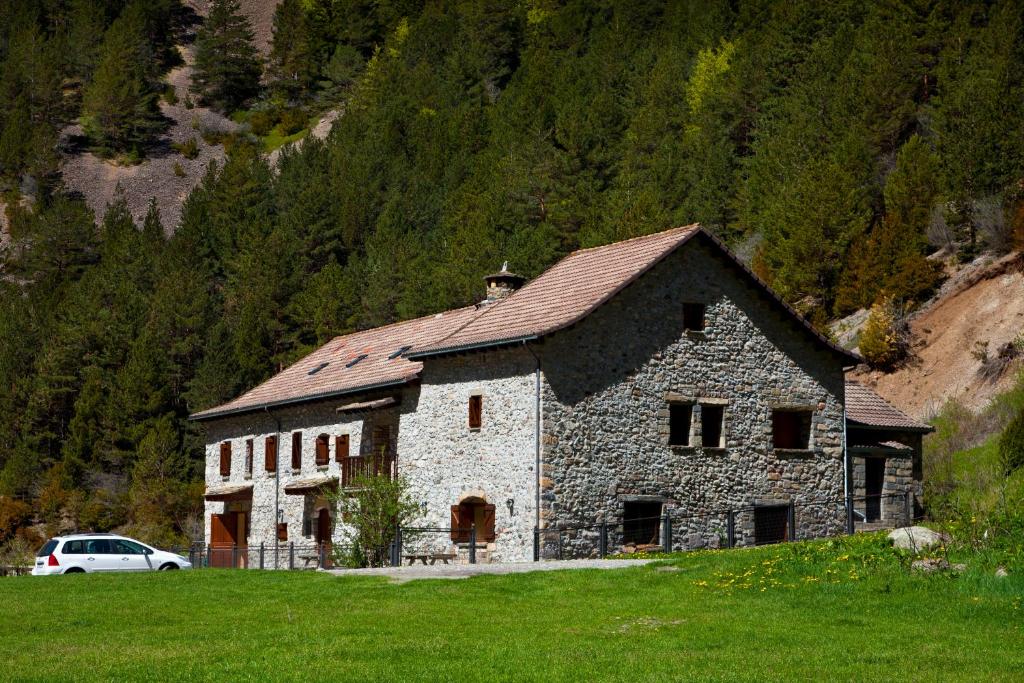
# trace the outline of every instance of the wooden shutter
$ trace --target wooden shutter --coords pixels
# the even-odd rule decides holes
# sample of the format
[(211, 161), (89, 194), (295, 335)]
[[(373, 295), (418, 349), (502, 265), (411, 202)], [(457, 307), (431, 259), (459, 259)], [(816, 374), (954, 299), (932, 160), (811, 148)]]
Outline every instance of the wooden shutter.
[(348, 434), (336, 436), (335, 445), (335, 458), (336, 462), (343, 462), (345, 458), (349, 458), (349, 450), (350, 438)]
[(483, 530), (478, 530), (478, 534), (482, 532), (482, 539), (486, 542), (492, 542), (496, 539), (495, 526), (495, 505), (488, 504), (484, 506), (484, 517)]
[(474, 395), (469, 397), (469, 429), (480, 429), (482, 425), (482, 396), (478, 395)]
[(225, 477), (230, 476), (231, 462), (231, 446), (230, 442), (224, 442), (220, 444), (220, 475)]
[(291, 467), (296, 470), (301, 469), (301, 455), (302, 446), (301, 441), (302, 437), (301, 432), (293, 432), (292, 437)]
[(455, 542), (462, 542), (462, 532), (460, 532), (460, 505), (452, 505), (450, 509), (451, 511), (450, 523), (451, 531), (451, 540)]
[(315, 462), (317, 466), (324, 466), (328, 464), (329, 460), (329, 446), (328, 437), (325, 433), (317, 437), (315, 457)]
[(277, 468), (277, 436), (268, 436), (265, 440), (265, 470), (268, 472), (276, 472)]
[(254, 455), (254, 443), (253, 439), (249, 439), (246, 441), (245, 462), (245, 474), (248, 478), (252, 476)]

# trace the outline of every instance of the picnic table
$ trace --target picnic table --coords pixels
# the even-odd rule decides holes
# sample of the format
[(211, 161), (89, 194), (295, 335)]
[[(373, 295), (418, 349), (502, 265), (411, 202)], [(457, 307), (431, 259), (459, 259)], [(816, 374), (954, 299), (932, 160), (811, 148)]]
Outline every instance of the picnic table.
[(417, 560), (421, 561), (423, 565), (427, 565), (429, 559), (429, 564), (434, 565), (439, 559), (445, 564), (449, 564), (449, 561), (455, 559), (456, 553), (415, 553), (413, 554), (406, 554), (405, 558), (410, 566), (414, 565)]

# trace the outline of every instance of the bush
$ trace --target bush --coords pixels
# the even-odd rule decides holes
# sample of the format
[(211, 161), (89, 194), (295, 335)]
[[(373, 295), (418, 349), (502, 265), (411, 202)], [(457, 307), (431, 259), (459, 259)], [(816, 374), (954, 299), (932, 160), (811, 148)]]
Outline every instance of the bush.
[(195, 138), (191, 138), (182, 143), (173, 143), (171, 147), (183, 155), (186, 159), (194, 159), (198, 156), (199, 152), (198, 144)]
[(339, 510), (345, 523), (343, 528), (345, 543), (334, 551), (334, 560), (336, 564), (353, 567), (384, 566), (388, 563), (388, 549), (394, 538), (396, 526), (405, 525), (419, 512), (419, 507), (409, 496), (407, 483), (401, 478), (391, 479), (381, 476), (366, 476), (355, 479), (351, 491), (340, 492), (328, 496), (333, 508)]
[(185, 177), (186, 174), (183, 168), (179, 162), (175, 162), (173, 166), (173, 172), (175, 176), (180, 177)]
[(167, 84), (163, 93), (163, 99), (168, 105), (173, 106), (177, 104), (179, 100), (176, 94), (176, 90), (174, 84)]
[(893, 368), (909, 354), (909, 330), (907, 324), (897, 313), (890, 299), (884, 298), (873, 306), (859, 340), (859, 349), (866, 362), (873, 368), (888, 370)]
[(1021, 411), (1010, 423), (1005, 430), (999, 440), (999, 458), (1005, 474), (1009, 476), (1024, 465), (1024, 411)]
[(281, 115), (279, 126), (280, 133), (286, 136), (294, 134), (306, 128), (309, 122), (309, 116), (303, 109), (288, 109)]
[(4, 496), (0, 496), (0, 543), (4, 542), (13, 537), (19, 529), (28, 524), (31, 518), (31, 508), (27, 503)]
[(250, 128), (255, 135), (262, 137), (268, 135), (276, 124), (278, 120), (276, 113), (268, 110), (262, 110), (258, 111), (254, 111), (249, 115), (248, 120)]

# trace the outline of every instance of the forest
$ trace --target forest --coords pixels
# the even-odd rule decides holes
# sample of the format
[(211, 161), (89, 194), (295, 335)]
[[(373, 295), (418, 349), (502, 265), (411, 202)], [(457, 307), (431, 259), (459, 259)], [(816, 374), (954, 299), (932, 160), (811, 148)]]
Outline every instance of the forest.
[[(56, 529), (120, 529), (156, 543), (202, 536), (203, 435), (187, 415), (231, 398), (338, 334), (468, 304), (482, 298), (482, 276), (508, 261), (511, 268), (532, 278), (569, 251), (698, 221), (721, 237), (784, 297), (819, 326), (875, 303), (912, 311), (942, 282), (941, 261), (1019, 247), (1024, 225), (1024, 4), (919, 0), (710, 0), (699, 2), (616, 0), (465, 0), (284, 0), (277, 5), (271, 51), (261, 58), (237, 0), (212, 0), (205, 22), (176, 0), (0, 0), (0, 190), (9, 228), (0, 245), (0, 540), (36, 541), (30, 522)], [(193, 28), (197, 55), (191, 96), (244, 122), (240, 132), (224, 137), (227, 161), (212, 165), (185, 203), (180, 225), (164, 225), (155, 206), (139, 225), (119, 199), (97, 217), (60, 182), (65, 127), (79, 124), (87, 147), (119, 164), (139, 163), (162, 125), (158, 101), (167, 95), (161, 78), (181, 58), (174, 46)], [(261, 131), (332, 108), (343, 110), (328, 138), (285, 149), (273, 167), (258, 144)]]

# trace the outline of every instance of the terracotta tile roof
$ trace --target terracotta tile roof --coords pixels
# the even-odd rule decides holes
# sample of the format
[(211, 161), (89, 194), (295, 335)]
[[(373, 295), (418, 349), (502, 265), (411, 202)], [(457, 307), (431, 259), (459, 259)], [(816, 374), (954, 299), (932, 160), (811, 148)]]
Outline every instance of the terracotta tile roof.
[(378, 387), (405, 383), (418, 377), (422, 364), (396, 354), (400, 349), (404, 352), (432, 343), (480, 312), (477, 307), (467, 307), (438, 314), (337, 337), (281, 372), (230, 402), (192, 415), (193, 419), (200, 420), (275, 406), (353, 393)]
[(318, 475), (300, 479), (296, 479), (289, 482), (283, 488), (285, 494), (292, 495), (302, 495), (327, 489), (336, 489), (340, 478), (336, 475)]
[[(535, 339), (571, 326), (585, 317), (693, 237), (700, 235), (732, 262), (820, 343), (840, 356), (847, 365), (859, 363), (859, 357), (833, 344), (783, 301), (718, 240), (695, 224), (594, 248), (576, 251), (506, 298), (481, 306), (473, 306), (336, 338), (287, 369), (229, 403), (192, 415), (199, 420), (272, 406), (325, 398), (403, 383), (416, 379), (422, 367), (420, 358)], [(394, 355), (401, 349), (404, 355)]]
[(250, 482), (241, 484), (226, 484), (219, 486), (214, 486), (208, 487), (204, 495), (205, 500), (212, 501), (230, 501), (243, 499), (247, 499), (252, 497), (253, 484)]
[(572, 253), (506, 299), (485, 309), (482, 314), (471, 318), (460, 328), (432, 345), (422, 346), (408, 354), (413, 359), (538, 338), (573, 325), (604, 303), (693, 237), (700, 235), (727, 257), (751, 280), (825, 346), (838, 354), (850, 365), (860, 363), (860, 357), (837, 346), (818, 332), (752, 272), (722, 243), (698, 225), (694, 224), (649, 235)]
[(856, 424), (870, 427), (900, 429), (912, 431), (933, 431), (933, 427), (916, 421), (889, 403), (871, 389), (856, 382), (847, 381), (845, 387), (845, 404), (847, 421)]

